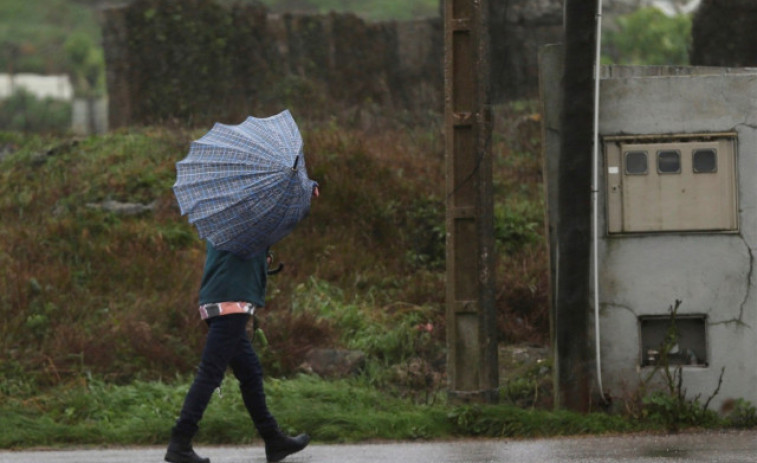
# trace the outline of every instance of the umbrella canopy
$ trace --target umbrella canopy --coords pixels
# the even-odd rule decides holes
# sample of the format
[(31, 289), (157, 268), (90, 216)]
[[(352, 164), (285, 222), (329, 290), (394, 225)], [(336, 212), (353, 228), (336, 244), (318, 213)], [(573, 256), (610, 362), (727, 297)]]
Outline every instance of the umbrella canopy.
[(218, 123), (205, 135), (191, 144), (187, 157), (176, 164), (177, 178), (173, 189), (182, 212), (198, 230), (200, 237), (208, 240), (218, 249), (230, 251), (244, 258), (250, 258), (288, 235), (297, 223), (307, 215), (313, 190), (317, 184), (308, 178), (304, 159), (302, 138), (290, 111), (286, 110), (269, 118), (249, 117), (240, 125), (227, 125)]

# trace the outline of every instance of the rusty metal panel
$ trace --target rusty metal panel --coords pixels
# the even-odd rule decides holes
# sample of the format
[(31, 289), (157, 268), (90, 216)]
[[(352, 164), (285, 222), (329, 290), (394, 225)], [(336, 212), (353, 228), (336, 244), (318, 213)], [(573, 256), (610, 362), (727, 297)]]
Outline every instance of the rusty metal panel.
[(477, 235), (477, 225), (475, 219), (471, 218), (460, 218), (454, 220), (454, 227), (452, 234), (455, 239), (455, 245), (453, 249), (455, 257), (455, 266), (453, 270), (454, 289), (456, 301), (465, 300), (476, 300), (478, 297), (478, 264), (476, 259), (478, 244)]
[[(476, 170), (476, 160), (475, 156), (468, 156), (461, 155), (457, 156), (453, 156), (452, 165), (452, 171), (446, 173), (452, 177), (451, 185), (454, 189), (451, 196), (452, 206), (456, 208), (475, 207), (478, 193), (477, 188), (477, 183), (475, 178)], [(454, 154), (463, 153), (474, 153), (476, 148), (476, 134), (472, 126), (455, 126), (451, 128), (451, 134)]]
[(452, 48), (453, 59), (452, 62), (452, 85), (453, 111), (457, 113), (473, 111), (476, 105), (476, 86), (475, 73), (471, 72), (474, 67), (473, 39), (469, 31), (453, 31)]
[(453, 385), (454, 391), (478, 391), (480, 388), (480, 369), (479, 365), (482, 360), (478, 355), (480, 342), (479, 336), (480, 330), (479, 331), (480, 322), (477, 313), (461, 313), (456, 316), (455, 321), (454, 329), (457, 334), (454, 348), (456, 369), (457, 373), (453, 379)]

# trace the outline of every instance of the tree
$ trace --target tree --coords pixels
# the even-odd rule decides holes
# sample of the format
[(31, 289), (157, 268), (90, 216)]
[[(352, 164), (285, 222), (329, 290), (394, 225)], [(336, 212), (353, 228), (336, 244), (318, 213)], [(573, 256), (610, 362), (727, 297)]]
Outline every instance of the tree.
[(69, 59), (69, 72), (74, 90), (75, 96), (86, 99), (86, 105), (87, 133), (94, 133), (98, 130), (95, 118), (95, 101), (104, 94), (104, 71), (105, 67), (103, 50), (95, 46), (88, 34), (81, 32), (75, 32), (65, 42), (64, 49)]
[(96, 47), (89, 35), (83, 32), (74, 32), (66, 41), (64, 45), (64, 49), (69, 59), (69, 74), (72, 80), (75, 94), (78, 96), (89, 98), (102, 95), (104, 91), (104, 69), (105, 69), (103, 52), (101, 48)]
[(689, 65), (689, 50), (691, 43), (692, 20), (690, 15), (684, 14), (673, 16), (668, 16), (658, 9), (653, 7), (647, 7), (638, 10), (630, 14), (621, 16), (616, 19), (617, 28), (608, 31), (603, 41), (603, 64), (646, 65)]

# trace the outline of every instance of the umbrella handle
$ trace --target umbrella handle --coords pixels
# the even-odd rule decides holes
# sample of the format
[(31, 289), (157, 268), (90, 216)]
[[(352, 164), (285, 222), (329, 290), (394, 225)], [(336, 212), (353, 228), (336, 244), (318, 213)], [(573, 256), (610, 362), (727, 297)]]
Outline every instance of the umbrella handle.
[(300, 156), (298, 155), (295, 159), (294, 166), (293, 164), (292, 171), (296, 171)]
[(271, 270), (269, 269), (267, 272), (268, 275), (272, 275), (280, 273), (283, 269), (284, 266), (283, 263), (279, 263), (277, 267), (275, 269)]

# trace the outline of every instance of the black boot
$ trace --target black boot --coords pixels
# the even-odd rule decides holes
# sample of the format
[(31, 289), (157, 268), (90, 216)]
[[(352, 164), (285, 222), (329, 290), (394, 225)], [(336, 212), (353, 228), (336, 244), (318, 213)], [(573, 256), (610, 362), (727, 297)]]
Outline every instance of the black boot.
[(164, 456), (165, 461), (172, 463), (210, 463), (210, 459), (200, 457), (193, 449), (191, 443), (191, 437), (182, 436), (172, 433), (171, 439), (165, 457)]
[(310, 438), (307, 434), (301, 434), (295, 437), (291, 437), (287, 436), (278, 430), (275, 434), (264, 439), (265, 441), (265, 449), (267, 461), (271, 463), (278, 462), (282, 460), (289, 455), (297, 452), (303, 449), (308, 445)]

